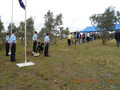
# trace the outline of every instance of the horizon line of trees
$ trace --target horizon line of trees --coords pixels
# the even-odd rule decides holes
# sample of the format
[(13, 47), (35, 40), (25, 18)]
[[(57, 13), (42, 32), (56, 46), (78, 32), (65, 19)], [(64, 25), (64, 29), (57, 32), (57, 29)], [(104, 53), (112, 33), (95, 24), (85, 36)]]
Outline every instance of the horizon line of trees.
[[(89, 19), (91, 20), (91, 24), (94, 26), (97, 26), (97, 28), (101, 35), (102, 41), (103, 45), (104, 44), (109, 40), (108, 36), (108, 32), (110, 32), (114, 30), (115, 26), (115, 24), (120, 23), (120, 11), (115, 11), (115, 8), (113, 6), (109, 6), (104, 12), (100, 14), (96, 14), (92, 15)], [(48, 12), (44, 15), (43, 19), (44, 17), (44, 25), (38, 33), (38, 38), (43, 39), (43, 34), (46, 33), (50, 33), (50, 40), (54, 40), (54, 44), (56, 44), (57, 38), (59, 34), (59, 38), (61, 39), (65, 36), (63, 35), (67, 35), (69, 31), (69, 28), (68, 27), (66, 28), (63, 27), (63, 14), (61, 13), (57, 15), (54, 16), (53, 11), (52, 13), (49, 9)], [(26, 22), (22, 21), (18, 24), (20, 25), (17, 27), (16, 26), (13, 22), (12, 24), (12, 28), (17, 30), (17, 35), (16, 36), (21, 38), (23, 41), (24, 37), (25, 27), (25, 23)], [(28, 39), (32, 39), (33, 34), (35, 30), (34, 25), (34, 21), (32, 17), (31, 17), (27, 19), (27, 37)], [(0, 38), (5, 37), (6, 35), (4, 31), (5, 31), (3, 23), (0, 17)], [(11, 22), (8, 26), (8, 31), (10, 34), (11, 30)]]
[(104, 13), (101, 13), (92, 15), (89, 19), (91, 20), (91, 24), (94, 26), (98, 26), (97, 27), (98, 32), (101, 34), (102, 41), (102, 45), (103, 43), (105, 45), (108, 40), (110, 40), (109, 36), (109, 32), (112, 32), (114, 29), (116, 24), (120, 23), (120, 11), (115, 11), (115, 8), (112, 6), (110, 6), (106, 9), (105, 9)]
[[(53, 11), (52, 13), (49, 9), (48, 12), (44, 15), (43, 19), (44, 17), (44, 27), (40, 28), (42, 29), (38, 32), (38, 37), (39, 39), (43, 39), (43, 34), (46, 33), (50, 33), (50, 40), (55, 40), (55, 45), (56, 43), (56, 37), (57, 39), (59, 33), (60, 36), (58, 37), (62, 39), (64, 37), (64, 33), (66, 36), (69, 31), (69, 30), (68, 26), (65, 30), (63, 26), (63, 19), (62, 21), (63, 16), (62, 13), (59, 14), (54, 17)], [(22, 21), (20, 22), (18, 27), (14, 24), (16, 23), (12, 23), (12, 29), (15, 29), (17, 33), (16, 34), (17, 37), (21, 39), (22, 43), (23, 42), (25, 35), (24, 36), (25, 30), (25, 23), (26, 22)], [(34, 20), (32, 16), (26, 20), (27, 24), (27, 41), (30, 40), (32, 40), (32, 37), (34, 33), (34, 31), (36, 31), (34, 27)], [(5, 39), (6, 34), (3, 23), (2, 22), (0, 18), (0, 38), (4, 37)], [(8, 26), (8, 28), (7, 33), (8, 31), (11, 35), (11, 22)]]

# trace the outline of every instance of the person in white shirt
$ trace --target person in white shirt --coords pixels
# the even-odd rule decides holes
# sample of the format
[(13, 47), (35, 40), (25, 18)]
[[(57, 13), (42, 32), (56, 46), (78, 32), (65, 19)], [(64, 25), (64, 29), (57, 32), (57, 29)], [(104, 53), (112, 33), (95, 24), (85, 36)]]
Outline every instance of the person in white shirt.
[(87, 42), (89, 42), (90, 36), (90, 34), (88, 32), (86, 36)]
[(44, 43), (45, 47), (44, 56), (49, 57), (50, 57), (48, 53), (49, 51), (49, 33), (47, 33), (44, 39)]
[(33, 36), (33, 52), (37, 52), (36, 48), (37, 44), (37, 32), (35, 30), (35, 34)]
[(11, 62), (16, 62), (17, 63), (16, 59), (15, 58), (16, 46), (16, 35), (15, 37), (16, 33), (16, 30), (12, 30), (12, 34), (13, 33), (10, 38), (10, 42), (11, 54)]

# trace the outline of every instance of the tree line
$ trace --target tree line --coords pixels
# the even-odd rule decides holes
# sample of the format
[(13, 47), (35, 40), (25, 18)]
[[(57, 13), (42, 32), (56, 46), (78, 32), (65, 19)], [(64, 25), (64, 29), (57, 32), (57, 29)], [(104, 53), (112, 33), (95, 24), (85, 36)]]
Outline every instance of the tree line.
[(120, 24), (120, 11), (115, 11), (115, 8), (113, 6), (109, 6), (104, 12), (104, 13), (99, 14), (95, 14), (90, 17), (89, 19), (91, 20), (91, 24), (94, 26), (97, 26), (97, 29), (100, 34), (102, 39), (102, 43), (104, 44), (109, 40), (110, 40), (109, 36), (109, 32), (110, 32), (114, 31), (115, 27), (116, 24)]
[[(102, 39), (102, 43), (105, 44), (109, 39), (109, 32), (112, 32), (114, 30), (115, 26), (115, 25), (119, 23), (120, 25), (120, 11), (115, 11), (115, 8), (112, 6), (110, 6), (102, 13), (92, 15), (89, 19), (91, 20), (91, 24), (94, 26), (97, 26), (98, 33), (99, 31)], [(63, 14), (61, 13), (55, 16), (54, 17), (53, 11), (52, 13), (49, 9), (48, 12), (44, 15), (43, 19), (44, 17), (44, 27), (41, 28), (40, 32), (38, 32), (38, 37), (39, 39), (43, 39), (43, 35), (46, 33), (49, 33), (50, 35), (50, 40), (54, 40), (54, 44), (56, 44), (56, 39), (58, 36), (61, 40), (64, 36), (65, 35), (67, 35), (69, 31), (69, 28), (68, 27), (66, 28), (63, 27)], [(17, 33), (16, 37), (21, 38), (22, 43), (24, 39), (25, 26), (25, 22), (23, 21), (22, 20), (19, 24), (18, 28), (13, 22), (12, 24), (12, 28), (15, 29), (16, 29)], [(35, 30), (34, 25), (34, 21), (32, 17), (31, 17), (27, 19), (27, 40), (32, 40), (32, 37)], [(6, 35), (3, 23), (0, 17), (0, 43), (5, 40), (4, 39), (3, 37), (7, 36)], [(7, 32), (11, 33), (11, 22), (8, 27), (8, 31)]]
[[(42, 27), (40, 31), (38, 33), (38, 38), (41, 39), (43, 38), (43, 34), (48, 33), (50, 33), (50, 37), (51, 41), (53, 38), (55, 41), (55, 45), (56, 43), (56, 39), (58, 36), (59, 34), (59, 38), (60, 38), (62, 39), (65, 34), (66, 36), (69, 31), (69, 30), (68, 26), (66, 29), (64, 29), (63, 24), (63, 19), (62, 21), (63, 16), (62, 13), (59, 14), (54, 17), (53, 11), (52, 13), (49, 9), (48, 12), (44, 15), (43, 19), (44, 17), (44, 27)], [(24, 36), (25, 30), (25, 23), (26, 22), (22, 21), (20, 22), (18, 27), (14, 24), (16, 23), (12, 23), (12, 29), (15, 29), (17, 33), (17, 35), (16, 33), (17, 38), (22, 39), (20, 40), (24, 43), (25, 34)], [(27, 26), (26, 31), (27, 29), (27, 41), (32, 40), (32, 38), (34, 31), (36, 31), (34, 27), (34, 21), (33, 17), (31, 17), (26, 20)], [(4, 39), (5, 39), (6, 34), (2, 20), (0, 18), (0, 39)], [(8, 31), (11, 35), (11, 22), (8, 26), (8, 30), (7, 33)], [(3, 40), (0, 42), (5, 41)], [(4, 38), (2, 38), (3, 36)]]

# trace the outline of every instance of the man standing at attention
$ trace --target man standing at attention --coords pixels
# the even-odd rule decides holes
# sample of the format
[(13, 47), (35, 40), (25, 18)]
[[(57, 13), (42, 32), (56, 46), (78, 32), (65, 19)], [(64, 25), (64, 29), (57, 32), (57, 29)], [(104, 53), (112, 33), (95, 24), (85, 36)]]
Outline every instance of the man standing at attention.
[(49, 33), (47, 33), (44, 39), (44, 43), (45, 47), (44, 56), (49, 57), (50, 57), (48, 53), (49, 49)]
[(16, 30), (13, 30), (12, 33), (13, 33), (10, 38), (10, 42), (11, 54), (11, 62), (16, 62), (17, 63), (15, 58), (16, 46), (16, 35), (15, 37), (16, 33)]
[(37, 32), (35, 30), (35, 34), (33, 36), (33, 52), (37, 52), (36, 48), (37, 44)]
[(8, 51), (9, 53), (9, 43), (10, 37), (9, 39), (10, 34), (8, 32), (7, 34), (5, 43), (6, 47), (6, 56), (9, 56)]

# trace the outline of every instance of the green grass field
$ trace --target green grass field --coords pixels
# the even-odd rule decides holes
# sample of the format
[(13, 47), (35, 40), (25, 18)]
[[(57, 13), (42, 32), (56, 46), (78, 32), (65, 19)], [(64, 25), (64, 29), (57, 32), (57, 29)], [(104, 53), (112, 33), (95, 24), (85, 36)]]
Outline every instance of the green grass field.
[[(5, 50), (0, 51), (0, 89), (3, 90), (120, 90), (120, 47), (116, 47), (116, 41), (114, 40), (109, 41), (106, 45), (102, 45), (101, 40), (98, 40), (91, 42), (79, 45), (73, 45), (69, 47), (67, 45), (67, 40), (58, 40), (57, 45), (58, 46), (52, 45), (50, 45), (49, 53), (51, 57), (44, 57), (43, 53), (41, 56), (37, 57), (27, 57), (27, 60), (35, 62), (34, 66), (25, 67), (21, 68), (17, 67), (15, 63), (10, 62), (10, 57), (6, 57), (5, 54)], [(23, 44), (19, 42), (17, 44), (17, 52), (16, 59), (19, 63), (23, 63), (24, 61), (24, 44)], [(32, 44), (28, 44), (27, 49), (28, 51), (28, 49), (32, 50)]]

